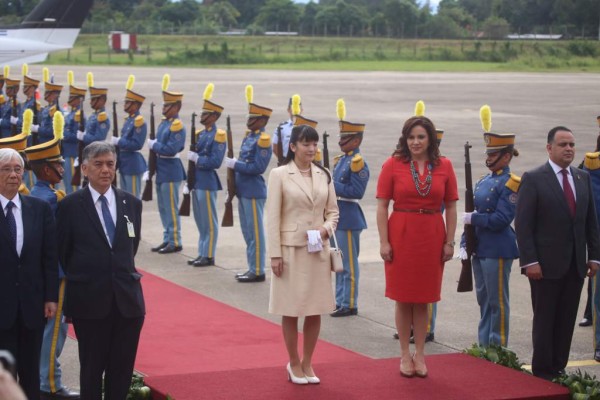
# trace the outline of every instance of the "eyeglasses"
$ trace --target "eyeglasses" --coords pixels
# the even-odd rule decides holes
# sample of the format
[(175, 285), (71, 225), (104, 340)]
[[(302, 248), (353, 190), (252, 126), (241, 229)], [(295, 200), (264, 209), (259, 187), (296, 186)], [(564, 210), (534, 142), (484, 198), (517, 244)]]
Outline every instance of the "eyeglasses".
[(12, 174), (10, 173), (14, 172), (19, 175), (21, 175), (22, 174), (24, 170), (23, 167), (18, 166), (16, 167), (6, 167), (6, 166), (0, 168), (0, 173), (4, 174), (5, 175)]

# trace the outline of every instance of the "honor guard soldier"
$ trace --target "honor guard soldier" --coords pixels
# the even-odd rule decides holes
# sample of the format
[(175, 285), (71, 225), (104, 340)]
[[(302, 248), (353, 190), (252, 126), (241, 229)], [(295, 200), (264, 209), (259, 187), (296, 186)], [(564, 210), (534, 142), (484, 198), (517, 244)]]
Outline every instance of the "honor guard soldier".
[[(26, 101), (22, 104), (19, 115), (19, 120), (23, 122), (23, 112), (29, 109), (33, 112), (33, 120), (30, 126), (29, 130), (36, 134), (28, 136), (28, 147), (39, 143), (33, 138), (37, 138), (37, 129), (39, 126), (39, 116), (40, 106), (36, 99), (36, 92), (40, 81), (32, 78), (28, 74), (28, 65), (24, 63), (22, 67), (23, 77), (23, 92), (26, 97)], [(32, 170), (27, 165), (23, 178), (23, 183), (31, 190), (35, 184), (36, 178)]]
[[(292, 98), (290, 98), (288, 102), (287, 112), (290, 118), (286, 121), (280, 123), (275, 130), (273, 134), (273, 138), (272, 143), (273, 152), (276, 156), (278, 160), (285, 158), (287, 155), (291, 133), (291, 131), (294, 125), (294, 115), (292, 109)], [(300, 103), (300, 110), (298, 114), (299, 116), (302, 112), (302, 107)], [(279, 148), (281, 147), (281, 153), (280, 155)], [(281, 146), (278, 145), (281, 140)]]
[(2, 137), (1, 132), (2, 121), (3, 111), (5, 106), (7, 102), (7, 98), (4, 94), (4, 91), (5, 77), (7, 77), (9, 73), (9, 68), (8, 66), (4, 66), (4, 67), (0, 72), (0, 138)]
[[(14, 135), (14, 132), (21, 132), (22, 130), (21, 122), (19, 118), (21, 107), (18, 101), (17, 96), (20, 84), (20, 80), (10, 79), (7, 72), (9, 70), (5, 67), (4, 83), (5, 81), (5, 91), (6, 95), (5, 100), (6, 101), (2, 109), (2, 113), (0, 116), (0, 138), (6, 138)], [(13, 112), (13, 108), (16, 108), (16, 112)]]
[[(63, 321), (63, 309), (66, 280), (63, 271), (59, 264), (59, 294), (58, 307), (55, 316), (47, 321), (44, 330), (40, 360), (40, 388), (42, 399), (79, 399), (79, 393), (71, 390), (62, 384), (61, 379), (62, 373), (60, 364), (58, 360), (64, 346), (69, 325)], [(45, 200), (49, 203), (54, 214), (56, 214), (58, 203), (65, 195), (65, 191), (54, 189), (61, 180), (64, 172), (64, 161), (61, 155), (60, 142), (63, 134), (64, 120), (62, 112), (54, 113), (53, 124), (54, 139), (25, 149), (30, 166), (36, 175), (37, 181), (31, 192), (31, 196)], [(24, 125), (30, 123), (24, 116)]]
[(218, 222), (216, 206), (217, 191), (222, 190), (222, 186), (216, 171), (221, 165), (225, 155), (227, 134), (223, 129), (217, 129), (216, 122), (221, 115), (224, 108), (210, 101), (214, 88), (213, 84), (209, 83), (205, 89), (203, 97), (204, 101), (200, 121), (204, 128), (196, 133), (196, 149), (188, 153), (188, 160), (195, 163), (195, 186), (188, 189), (192, 191), (192, 204), (195, 221), (199, 232), (198, 251), (198, 257), (187, 262), (189, 264), (198, 267), (210, 266), (215, 264), (215, 254), (218, 235)]
[(72, 177), (75, 171), (75, 162), (78, 156), (78, 141), (77, 134), (81, 119), (81, 111), (86, 92), (85, 89), (74, 86), (74, 76), (72, 71), (68, 71), (69, 96), (68, 103), (70, 109), (65, 118), (65, 124), (62, 143), (62, 154), (65, 161), (65, 169), (63, 177), (63, 183), (65, 188), (65, 192), (69, 194), (77, 190), (76, 186), (71, 185)]
[(51, 82), (48, 68), (43, 68), (43, 77), (45, 89), (44, 96), (45, 101), (49, 104), (41, 110), (38, 126), (32, 124), (32, 132), (37, 132), (38, 134), (39, 143), (44, 143), (54, 139), (53, 120), (54, 114), (58, 111), (60, 112), (58, 100), (64, 86), (55, 84)]
[[(24, 151), (27, 146), (27, 139), (31, 132), (21, 132), (20, 134), (4, 138), (0, 138), (0, 149), (6, 148), (10, 148), (16, 150), (21, 155), (26, 165), (27, 161), (27, 157)], [(21, 183), (18, 192), (23, 195), (29, 195), (30, 193), (29, 189), (25, 185), (24, 183)]]
[(156, 181), (157, 201), (160, 215), (164, 230), (162, 243), (152, 248), (153, 252), (165, 254), (182, 251), (181, 230), (179, 211), (179, 190), (181, 183), (186, 177), (185, 171), (179, 153), (184, 149), (186, 132), (182, 122), (179, 118), (179, 114), (182, 104), (183, 94), (169, 91), (170, 76), (166, 73), (163, 78), (162, 88), (163, 100), (163, 119), (157, 129), (157, 139), (148, 139), (149, 148), (157, 154)]
[[(516, 134), (491, 132), (491, 109), (486, 105), (481, 108), (480, 113), (486, 147), (486, 167), (491, 171), (476, 183), (473, 194), (475, 211), (463, 214), (463, 223), (474, 225), (476, 241), (472, 262), (476, 294), (481, 316), (478, 328), (478, 341), (481, 346), (498, 345), (506, 347), (508, 342), (510, 313), (509, 292), (509, 279), (513, 260), (519, 257), (515, 233), (511, 225), (515, 216), (517, 196), (521, 178), (511, 173), (509, 165), (513, 157), (519, 155), (514, 146)], [(461, 258), (466, 257), (465, 240), (463, 235), (460, 253)]]
[(132, 91), (135, 77), (130, 74), (126, 86), (126, 92), (124, 106), (124, 110), (128, 115), (125, 120), (121, 129), (121, 133), (119, 137), (111, 136), (111, 142), (119, 149), (118, 156), (118, 163), (121, 180), (121, 188), (139, 198), (141, 197), (141, 184), (143, 175), (147, 168), (146, 161), (140, 152), (146, 140), (147, 132), (147, 125), (143, 117), (139, 111), (146, 97)]
[(252, 85), (246, 85), (246, 97), (249, 107), (249, 112), (246, 125), (248, 129), (241, 145), (239, 159), (226, 157), (224, 162), (227, 167), (235, 171), (236, 193), (239, 200), (238, 207), (241, 228), (246, 244), (246, 250), (248, 269), (245, 273), (237, 274), (236, 278), (238, 282), (263, 282), (265, 278), (265, 240), (263, 214), (266, 198), (266, 184), (262, 175), (266, 170), (272, 154), (270, 134), (265, 133), (265, 127), (272, 113), (272, 109), (266, 108), (253, 103), (253, 89)]
[(345, 121), (346, 111), (344, 99), (338, 99), (337, 104), (337, 115), (339, 119), (340, 135), (339, 145), (343, 155), (335, 157), (332, 176), (337, 196), (340, 215), (338, 225), (335, 233), (338, 244), (343, 254), (343, 271), (336, 274), (336, 308), (331, 317), (342, 317), (357, 315), (358, 311), (357, 303), (360, 271), (358, 260), (360, 249), (360, 235), (363, 229), (367, 228), (366, 220), (358, 201), (363, 198), (369, 178), (369, 169), (360, 152), (359, 146), (362, 142), (365, 124), (353, 123)]
[(105, 141), (110, 127), (110, 121), (105, 110), (105, 104), (107, 100), (107, 95), (108, 89), (94, 87), (94, 80), (92, 72), (88, 72), (87, 77), (88, 85), (88, 89), (90, 93), (90, 106), (94, 111), (88, 118), (85, 125), (85, 131), (77, 130), (77, 139), (83, 142), (86, 146), (91, 143), (97, 141)]

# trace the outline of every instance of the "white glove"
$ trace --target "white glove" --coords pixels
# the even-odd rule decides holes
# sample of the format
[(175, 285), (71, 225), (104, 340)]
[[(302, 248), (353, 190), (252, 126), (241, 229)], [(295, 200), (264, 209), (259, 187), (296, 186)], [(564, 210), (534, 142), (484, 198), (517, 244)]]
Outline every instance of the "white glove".
[(321, 250), (323, 249), (321, 236), (319, 230), (309, 230), (307, 231), (308, 241), (308, 245), (307, 245), (309, 253), (322, 251)]
[(11, 115), (10, 120), (11, 124), (16, 125), (17, 125), (19, 120), (18, 117), (15, 117)]
[(188, 182), (184, 183), (183, 188), (183, 194), (186, 195), (190, 193), (190, 191), (188, 187), (187, 183)]
[(33, 125), (32, 123), (31, 128), (31, 132), (36, 133), (39, 131), (39, 125)]
[(80, 131), (78, 130), (76, 134), (77, 135), (77, 139), (81, 141), (83, 141), (84, 135), (85, 135), (85, 131)]
[(148, 139), (147, 141), (149, 149), (151, 149), (152, 151), (153, 146), (157, 141), (157, 139)]
[(149, 181), (150, 179), (149, 175), (149, 171), (145, 171), (143, 174), (142, 180), (143, 179), (145, 181)]
[(462, 260), (466, 260), (468, 259), (468, 255), (465, 247), (460, 247), (458, 255), (458, 258)]
[(118, 144), (121, 138), (119, 137), (117, 137), (111, 136), (111, 144), (115, 146), (118, 146)]
[(474, 212), (464, 212), (463, 215), (463, 224), (468, 225), (470, 225), (471, 224), (472, 214), (474, 214)]
[(225, 157), (223, 162), (226, 167), (230, 169), (234, 169), (236, 164), (237, 160), (234, 156), (234, 158)]
[(199, 156), (196, 152), (190, 151), (188, 151), (187, 157), (188, 161), (190, 161), (196, 164), (199, 157)]
[(75, 158), (73, 165), (74, 168), (77, 168), (79, 165), (79, 158), (77, 158), (79, 157)]

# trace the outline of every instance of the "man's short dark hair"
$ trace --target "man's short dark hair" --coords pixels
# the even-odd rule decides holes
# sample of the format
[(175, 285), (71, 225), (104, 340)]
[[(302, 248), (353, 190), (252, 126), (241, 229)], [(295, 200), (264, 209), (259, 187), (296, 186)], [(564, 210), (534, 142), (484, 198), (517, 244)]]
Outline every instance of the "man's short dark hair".
[(85, 163), (91, 159), (107, 153), (111, 153), (116, 156), (116, 151), (115, 147), (111, 144), (107, 142), (101, 141), (95, 141), (86, 146), (83, 151), (83, 163)]
[(561, 131), (566, 131), (572, 133), (572, 131), (568, 128), (564, 126), (557, 126), (553, 128), (548, 132), (547, 141), (547, 143), (550, 144), (554, 141), (554, 139), (556, 132)]

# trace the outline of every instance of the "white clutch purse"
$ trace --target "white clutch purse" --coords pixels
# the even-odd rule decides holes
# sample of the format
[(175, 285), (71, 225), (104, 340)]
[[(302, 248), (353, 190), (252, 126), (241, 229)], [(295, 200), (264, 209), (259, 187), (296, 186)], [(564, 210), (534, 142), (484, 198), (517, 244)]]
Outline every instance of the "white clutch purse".
[(338, 273), (343, 271), (343, 264), (342, 257), (343, 259), (343, 254), (341, 250), (338, 245), (337, 240), (335, 234), (335, 230), (333, 233), (333, 240), (336, 247), (330, 247), (331, 271)]

